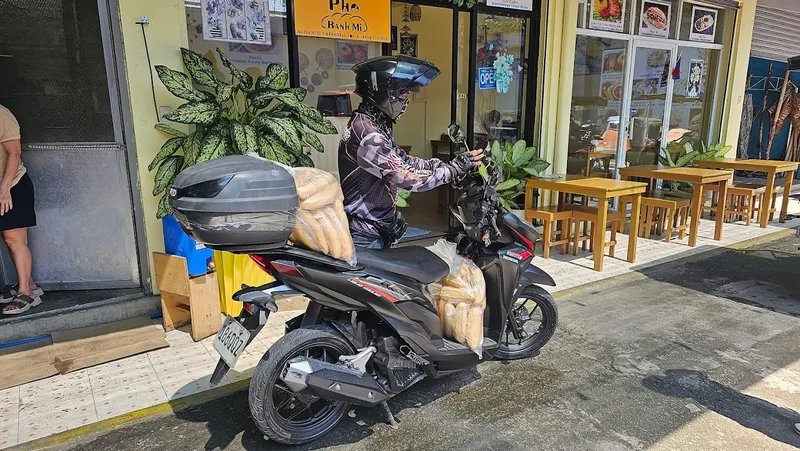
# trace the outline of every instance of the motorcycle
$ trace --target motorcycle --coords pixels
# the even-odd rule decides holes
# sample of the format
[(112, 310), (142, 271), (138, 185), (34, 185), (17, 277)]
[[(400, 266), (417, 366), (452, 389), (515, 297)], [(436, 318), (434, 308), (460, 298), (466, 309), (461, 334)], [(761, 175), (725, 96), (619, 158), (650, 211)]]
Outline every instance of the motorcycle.
[[(310, 300), (305, 313), (285, 323), (286, 334), (269, 349), (256, 367), (249, 386), (249, 404), (253, 420), (261, 432), (271, 440), (285, 444), (303, 444), (319, 438), (334, 428), (347, 415), (351, 405), (382, 406), (392, 427), (398, 426), (386, 401), (426, 378), (439, 378), (493, 359), (508, 360), (534, 357), (553, 335), (558, 321), (557, 305), (542, 285), (556, 286), (551, 277), (531, 263), (539, 236), (532, 226), (502, 209), (495, 188), (501, 176), (498, 168), (487, 177), (476, 173), (456, 183), (462, 194), (451, 209), (464, 228), (456, 240), (459, 254), (473, 261), (482, 271), (486, 282), (487, 304), (484, 313), (484, 339), (481, 354), (442, 335), (439, 316), (426, 287), (449, 274), (449, 266), (425, 247), (413, 246), (375, 250), (358, 248), (356, 266), (302, 248), (287, 246), (251, 255), (252, 260), (276, 279), (262, 287), (246, 287), (233, 296), (245, 306), (237, 318), (227, 317), (213, 344), (221, 356), (210, 383), (217, 385), (276, 310), (280, 297), (303, 295)], [(463, 134), (453, 133), (455, 142), (463, 141)]]

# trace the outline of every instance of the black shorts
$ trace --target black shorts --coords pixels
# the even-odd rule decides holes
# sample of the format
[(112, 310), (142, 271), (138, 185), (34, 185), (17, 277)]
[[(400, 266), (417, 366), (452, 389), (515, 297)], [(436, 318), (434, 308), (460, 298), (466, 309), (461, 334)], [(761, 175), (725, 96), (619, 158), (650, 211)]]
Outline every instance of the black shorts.
[(26, 172), (20, 180), (10, 191), (13, 204), (13, 208), (3, 216), (0, 216), (0, 231), (31, 227), (36, 226), (36, 216), (34, 208), (34, 187), (31, 179)]

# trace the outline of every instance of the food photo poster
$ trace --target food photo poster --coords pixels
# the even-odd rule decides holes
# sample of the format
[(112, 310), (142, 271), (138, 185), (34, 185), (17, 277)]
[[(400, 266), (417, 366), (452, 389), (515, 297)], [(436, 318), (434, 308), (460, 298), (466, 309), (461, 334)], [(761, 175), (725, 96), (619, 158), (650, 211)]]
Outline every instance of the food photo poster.
[(715, 36), (718, 14), (717, 10), (694, 5), (693, 7), (691, 28), (689, 40), (699, 42), (713, 43), (715, 40)]
[(589, 27), (595, 30), (618, 32), (624, 32), (625, 12), (626, 12), (627, 0), (591, 0), (590, 22)]
[(670, 23), (671, 17), (671, 3), (662, 1), (652, 0), (647, 1), (643, 1), (640, 20), (639, 34), (643, 36), (663, 38), (669, 38)]

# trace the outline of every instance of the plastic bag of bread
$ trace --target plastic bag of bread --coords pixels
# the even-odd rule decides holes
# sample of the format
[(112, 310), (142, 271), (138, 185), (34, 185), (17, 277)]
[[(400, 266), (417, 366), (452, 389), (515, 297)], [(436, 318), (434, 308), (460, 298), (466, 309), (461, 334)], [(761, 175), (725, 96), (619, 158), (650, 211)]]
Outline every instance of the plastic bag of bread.
[(428, 285), (427, 289), (431, 300), (437, 308), (441, 323), (443, 335), (466, 345), (478, 354), (482, 356), (483, 332), (483, 315), (486, 304), (486, 293), (485, 282), (482, 272), (473, 262), (458, 255), (455, 244), (440, 239), (434, 246), (428, 248), (446, 262), (450, 269), (449, 274), (439, 282)]
[(329, 172), (313, 168), (291, 168), (299, 199), (299, 206), (294, 230), (290, 237), (293, 243), (344, 261), (354, 265), (356, 261), (355, 256), (355, 249), (349, 229), (349, 223), (344, 210), (342, 190), (337, 179)]

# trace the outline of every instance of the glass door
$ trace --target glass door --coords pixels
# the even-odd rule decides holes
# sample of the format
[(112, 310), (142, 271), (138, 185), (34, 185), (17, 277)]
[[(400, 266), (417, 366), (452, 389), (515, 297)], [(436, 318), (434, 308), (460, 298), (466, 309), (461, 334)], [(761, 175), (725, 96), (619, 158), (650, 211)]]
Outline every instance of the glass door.
[(627, 69), (630, 88), (626, 89), (625, 97), (620, 119), (620, 124), (626, 124), (623, 135), (626, 139), (619, 139), (618, 160), (628, 166), (658, 164), (658, 158), (663, 148), (669, 140), (668, 136), (671, 104), (674, 84), (672, 74), (677, 56), (677, 45), (646, 40), (634, 40), (631, 45), (632, 50)]
[(479, 145), (494, 139), (514, 141), (523, 138), (523, 117), (524, 71), (526, 51), (527, 18), (486, 12), (478, 12), (477, 18), (475, 66), (475, 92), (473, 122), (473, 145)]

